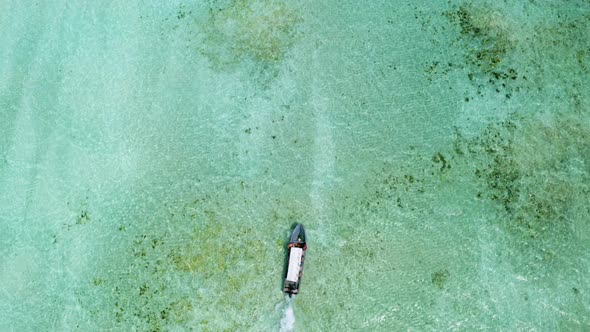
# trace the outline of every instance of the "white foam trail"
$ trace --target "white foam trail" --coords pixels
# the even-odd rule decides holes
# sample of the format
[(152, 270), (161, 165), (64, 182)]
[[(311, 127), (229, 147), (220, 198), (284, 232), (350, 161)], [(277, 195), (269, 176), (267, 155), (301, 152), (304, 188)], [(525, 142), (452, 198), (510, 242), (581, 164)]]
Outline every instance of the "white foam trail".
[[(313, 173), (313, 180), (310, 193), (310, 198), (312, 210), (317, 226), (313, 227), (315, 231), (314, 238), (326, 246), (328, 242), (329, 227), (328, 204), (326, 201), (327, 192), (335, 182), (336, 164), (336, 146), (333, 139), (331, 119), (329, 115), (330, 105), (330, 100), (322, 90), (322, 84), (315, 74), (311, 82), (312, 94), (311, 92), (310, 101), (315, 122), (314, 150), (313, 161), (314, 166)], [(312, 52), (312, 59), (313, 65), (317, 70), (317, 72), (321, 72), (317, 58), (317, 52)]]
[(295, 317), (292, 303), (293, 299), (288, 297), (286, 298), (287, 303), (284, 310), (284, 314), (282, 320), (281, 318), (280, 332), (290, 332), (294, 331), (295, 323)]

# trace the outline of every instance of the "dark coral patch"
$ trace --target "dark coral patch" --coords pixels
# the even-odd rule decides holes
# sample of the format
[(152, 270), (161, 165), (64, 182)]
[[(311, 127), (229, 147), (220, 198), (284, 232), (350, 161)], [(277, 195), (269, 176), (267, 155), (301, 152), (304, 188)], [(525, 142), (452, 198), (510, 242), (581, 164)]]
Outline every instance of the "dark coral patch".
[(468, 71), (467, 76), (470, 81), (478, 87), (478, 94), (483, 94), (483, 87), (488, 84), (498, 93), (502, 93), (509, 99), (514, 92), (520, 91), (520, 83), (515, 81), (522, 79), (518, 70), (509, 60), (516, 47), (511, 28), (508, 22), (504, 20), (502, 14), (490, 8), (482, 8), (464, 4), (456, 8), (443, 13), (450, 23), (456, 26), (459, 33), (456, 43), (464, 48), (464, 68)]
[(432, 284), (436, 286), (437, 288), (442, 289), (443, 289), (450, 275), (449, 271), (446, 269), (442, 269), (432, 273), (431, 278)]
[(211, 10), (208, 18), (201, 27), (203, 39), (198, 51), (206, 57), (215, 68), (220, 69), (226, 68), (251, 59), (263, 67), (274, 64), (282, 60), (290, 48), (294, 45), (300, 34), (297, 28), (303, 17), (291, 5), (286, 2), (270, 0), (259, 1), (245, 0), (234, 0), (227, 6)]
[(475, 177), (482, 182), (486, 190), (477, 194), (479, 199), (486, 199), (495, 204), (498, 209), (499, 217), (496, 221), (511, 237), (511, 241), (526, 258), (526, 267), (521, 273), (526, 274), (542, 271), (559, 258), (559, 253), (567, 246), (574, 245), (576, 240), (575, 229), (585, 215), (590, 214), (587, 203), (590, 199), (590, 172), (586, 166), (590, 161), (590, 128), (573, 111), (546, 117), (535, 115), (526, 117), (514, 115), (507, 120), (491, 124), (484, 129), (480, 136), (470, 139), (458, 137), (457, 149), (471, 161)]

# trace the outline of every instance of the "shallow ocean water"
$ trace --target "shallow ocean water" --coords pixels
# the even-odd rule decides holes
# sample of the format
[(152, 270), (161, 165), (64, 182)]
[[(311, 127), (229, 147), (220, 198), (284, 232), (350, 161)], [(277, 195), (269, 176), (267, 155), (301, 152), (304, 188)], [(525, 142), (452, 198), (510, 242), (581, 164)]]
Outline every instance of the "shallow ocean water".
[[(580, 331), (590, 329), (590, 54), (590, 4), (586, 1), (532, 1), (513, 3), (490, 1), (307, 1), (253, 0), (143, 2), (139, 1), (72, 2), (59, 0), (45, 3), (7, 0), (0, 4), (0, 244), (0, 331), (279, 331), (518, 330), (535, 331)], [(309, 247), (300, 295), (288, 303), (281, 291), (288, 233), (294, 223), (305, 224)]]

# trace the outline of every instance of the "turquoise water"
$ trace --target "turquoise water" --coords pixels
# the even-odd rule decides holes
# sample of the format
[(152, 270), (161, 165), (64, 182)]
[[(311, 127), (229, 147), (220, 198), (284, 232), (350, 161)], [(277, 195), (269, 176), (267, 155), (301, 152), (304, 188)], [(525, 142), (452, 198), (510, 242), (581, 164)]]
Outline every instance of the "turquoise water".
[[(586, 1), (527, 1), (512, 3), (492, 1), (314, 1), (244, 0), (167, 2), (127, 1), (63, 1), (39, 2), (6, 0), (0, 7), (0, 331), (394, 331), (464, 330), (581, 331), (590, 329), (590, 61), (590, 3)], [(281, 289), (289, 227), (298, 222), (305, 224), (309, 247), (300, 295), (288, 304)]]

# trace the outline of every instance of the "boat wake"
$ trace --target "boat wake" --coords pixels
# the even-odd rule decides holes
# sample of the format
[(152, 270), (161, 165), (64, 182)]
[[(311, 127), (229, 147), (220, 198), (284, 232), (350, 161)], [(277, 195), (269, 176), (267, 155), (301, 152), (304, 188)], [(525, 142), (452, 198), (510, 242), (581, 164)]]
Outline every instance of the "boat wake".
[(293, 307), (293, 298), (289, 297), (286, 297), (286, 304), (284, 307), (284, 312), (282, 320), (281, 318), (280, 328), (280, 332), (290, 332), (294, 331), (295, 323), (295, 317)]

